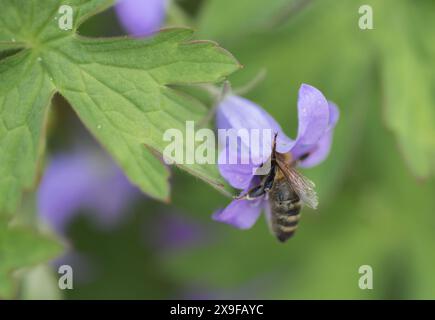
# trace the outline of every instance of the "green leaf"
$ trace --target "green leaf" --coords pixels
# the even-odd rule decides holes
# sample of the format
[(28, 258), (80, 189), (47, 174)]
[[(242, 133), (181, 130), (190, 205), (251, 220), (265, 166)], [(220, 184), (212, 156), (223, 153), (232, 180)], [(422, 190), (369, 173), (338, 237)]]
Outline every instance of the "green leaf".
[(36, 233), (32, 230), (21, 227), (12, 227), (8, 226), (7, 220), (1, 217), (0, 222), (0, 298), (12, 298), (15, 292), (15, 286), (12, 272), (18, 269), (38, 264), (46, 261), (54, 257), (61, 252), (61, 246), (53, 240)]
[(379, 20), (380, 36), (378, 40), (380, 44), (382, 60), (381, 66), (384, 95), (384, 119), (386, 124), (394, 133), (406, 162), (414, 174), (421, 179), (427, 177), (435, 172), (435, 113), (434, 109), (435, 99), (433, 84), (435, 80), (434, 63), (435, 52), (433, 45), (429, 46), (429, 40), (435, 37), (435, 25), (432, 18), (427, 14), (435, 10), (434, 2), (424, 1), (419, 2), (405, 1), (387, 1), (382, 8), (382, 14)]
[[(172, 29), (163, 31), (152, 38), (144, 39), (115, 38), (107, 39), (91, 39), (78, 36), (75, 31), (85, 19), (110, 5), (111, 1), (101, 0), (82, 0), (68, 1), (74, 12), (73, 30), (66, 31), (59, 28), (58, 22), (62, 15), (57, 12), (63, 1), (56, 0), (39, 1), (9, 0), (0, 0), (2, 11), (0, 22), (0, 49), (23, 48), (20, 52), (0, 61), (0, 115), (0, 209), (9, 212), (15, 210), (22, 189), (31, 187), (35, 177), (35, 167), (43, 145), (43, 128), (50, 99), (56, 91), (66, 98), (85, 125), (118, 162), (132, 182), (136, 184), (145, 192), (158, 199), (167, 199), (169, 195), (168, 170), (147, 147), (162, 152), (164, 143), (162, 139), (163, 132), (171, 127), (184, 131), (186, 120), (197, 121), (205, 115), (206, 111), (203, 105), (171, 88), (171, 84), (184, 85), (220, 81), (240, 67), (237, 61), (227, 52), (210, 41), (189, 41), (193, 31), (186, 29)], [(191, 165), (186, 169), (219, 189), (223, 188), (224, 183), (215, 166), (202, 167), (198, 165)]]
[(62, 299), (62, 291), (59, 287), (58, 282), (59, 273), (53, 272), (53, 268), (49, 265), (40, 264), (33, 268), (27, 270), (20, 283), (20, 293), (19, 298), (23, 300), (58, 300)]
[(19, 199), (22, 187), (29, 188), (33, 183), (35, 176), (35, 166), (40, 150), (43, 125), (48, 105), (54, 90), (54, 86), (43, 72), (42, 67), (30, 59), (30, 52), (22, 52), (0, 62), (0, 73), (2, 80), (0, 84), (0, 172), (0, 211), (6, 211), (10, 212), (14, 210)]

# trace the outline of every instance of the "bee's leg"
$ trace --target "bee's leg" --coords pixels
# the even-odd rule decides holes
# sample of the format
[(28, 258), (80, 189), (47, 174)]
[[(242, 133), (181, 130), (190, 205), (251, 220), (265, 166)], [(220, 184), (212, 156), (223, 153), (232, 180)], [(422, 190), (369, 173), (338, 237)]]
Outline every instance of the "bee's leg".
[(271, 173), (263, 178), (260, 184), (256, 186), (251, 189), (244, 195), (236, 197), (235, 199), (254, 200), (264, 195), (268, 192), (269, 192), (273, 185), (274, 180), (275, 178), (276, 168), (273, 164), (272, 168)]
[(239, 200), (254, 200), (264, 195), (266, 192), (264, 183), (259, 184), (261, 185), (256, 186), (249, 190), (246, 194), (235, 197), (234, 199)]

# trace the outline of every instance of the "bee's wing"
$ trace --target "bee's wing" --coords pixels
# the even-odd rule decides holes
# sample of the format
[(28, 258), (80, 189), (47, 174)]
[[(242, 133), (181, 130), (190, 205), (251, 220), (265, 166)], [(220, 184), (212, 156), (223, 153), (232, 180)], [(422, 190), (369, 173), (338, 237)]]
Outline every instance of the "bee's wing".
[(279, 168), (287, 179), (288, 182), (292, 188), (300, 198), (302, 202), (311, 208), (316, 209), (318, 204), (318, 200), (317, 195), (314, 189), (316, 185), (312, 181), (305, 177), (296, 170), (290, 165), (283, 162), (278, 159), (276, 159)]

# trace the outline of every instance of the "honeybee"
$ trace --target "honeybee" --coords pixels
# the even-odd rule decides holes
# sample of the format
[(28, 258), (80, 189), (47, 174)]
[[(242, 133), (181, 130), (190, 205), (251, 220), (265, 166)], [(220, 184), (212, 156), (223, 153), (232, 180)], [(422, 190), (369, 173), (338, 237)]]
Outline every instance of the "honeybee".
[(315, 185), (312, 181), (300, 174), (295, 168), (298, 162), (308, 156), (308, 153), (297, 159), (292, 159), (291, 153), (283, 154), (276, 152), (276, 140), (277, 134), (275, 134), (270, 161), (270, 169), (268, 174), (260, 176), (261, 182), (250, 190), (244, 195), (236, 199), (254, 200), (260, 197), (265, 196), (270, 207), (268, 217), (269, 224), (272, 231), (280, 242), (284, 242), (294, 235), (299, 223), (301, 209), (304, 204), (316, 210), (318, 202), (316, 193), (314, 189)]

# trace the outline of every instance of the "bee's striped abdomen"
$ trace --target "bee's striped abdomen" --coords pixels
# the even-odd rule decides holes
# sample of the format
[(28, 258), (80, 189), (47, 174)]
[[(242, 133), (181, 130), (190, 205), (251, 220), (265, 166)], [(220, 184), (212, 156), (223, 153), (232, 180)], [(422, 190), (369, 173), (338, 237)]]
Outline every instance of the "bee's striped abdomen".
[(277, 180), (269, 194), (271, 210), (271, 223), (272, 229), (279, 241), (284, 242), (293, 236), (298, 226), (300, 216), (301, 204), (300, 200), (297, 194), (292, 191), (284, 180)]
[(301, 207), (299, 202), (292, 205), (291, 203), (287, 210), (276, 210), (276, 226), (275, 233), (278, 239), (283, 242), (287, 240), (293, 236), (298, 226), (300, 215), (300, 211)]

